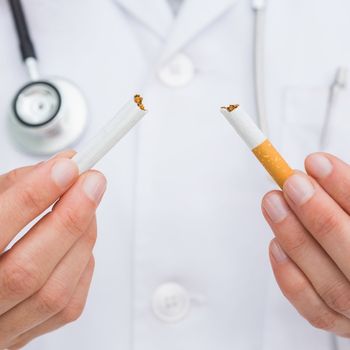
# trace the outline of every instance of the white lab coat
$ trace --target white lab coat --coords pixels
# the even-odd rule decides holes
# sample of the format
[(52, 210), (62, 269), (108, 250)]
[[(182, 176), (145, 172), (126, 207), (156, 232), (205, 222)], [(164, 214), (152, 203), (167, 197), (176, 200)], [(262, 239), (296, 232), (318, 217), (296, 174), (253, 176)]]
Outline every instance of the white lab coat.
[[(254, 115), (252, 58), (253, 16), (249, 0), (187, 0), (175, 21), (165, 0), (144, 1), (140, 0), (25, 0), (25, 6), (43, 74), (68, 77), (82, 88), (89, 102), (89, 129), (77, 149), (135, 92), (142, 92), (150, 113), (140, 125), (99, 163), (97, 168), (106, 174), (109, 181), (108, 191), (98, 212), (99, 237), (95, 252), (97, 263), (94, 280), (85, 313), (79, 321), (32, 343), (26, 349), (45, 350), (73, 349), (168, 350), (311, 350), (333, 350), (331, 335), (312, 328), (284, 299), (274, 281), (268, 261), (267, 246), (272, 236), (260, 212), (260, 199), (266, 191), (275, 187), (218, 111), (223, 104), (238, 102)], [(325, 112), (328, 89), (338, 65), (350, 65), (349, 22), (350, 2), (346, 0), (269, 0), (267, 13), (266, 50), (267, 106), (271, 138), (294, 167), (302, 167), (304, 155), (318, 149), (319, 134)], [(10, 140), (6, 128), (6, 115), (11, 98), (27, 78), (19, 56), (15, 33), (6, 1), (0, 1), (0, 119), (1, 172), (39, 160), (17, 150)], [(176, 323), (163, 322), (151, 307), (156, 289), (169, 281), (182, 286), (190, 299), (190, 310)], [(330, 150), (349, 161), (350, 93), (348, 89), (340, 94), (330, 131)], [(340, 349), (349, 349), (350, 340), (337, 340)], [(171, 87), (180, 80), (184, 87)], [(165, 295), (176, 302), (176, 295)]]

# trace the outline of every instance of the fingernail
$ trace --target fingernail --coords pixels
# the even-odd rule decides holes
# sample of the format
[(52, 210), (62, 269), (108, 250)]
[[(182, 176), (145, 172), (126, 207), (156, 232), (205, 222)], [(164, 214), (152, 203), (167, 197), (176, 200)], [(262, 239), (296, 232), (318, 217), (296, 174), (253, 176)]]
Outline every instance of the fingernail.
[(276, 193), (272, 193), (268, 195), (264, 199), (263, 203), (263, 207), (268, 215), (272, 222), (277, 223), (282, 222), (287, 216), (289, 212), (289, 210), (287, 205), (285, 201), (281, 196)]
[(84, 180), (83, 185), (84, 192), (85, 192), (87, 196), (97, 204), (100, 202), (105, 191), (106, 187), (106, 180), (105, 178), (102, 174), (94, 172), (89, 174), (88, 174)]
[(310, 156), (309, 156), (307, 160), (307, 164), (310, 171), (316, 178), (320, 178), (321, 179), (325, 178), (329, 175), (330, 175), (333, 169), (333, 166), (331, 162), (324, 156), (320, 154), (314, 154)]
[(305, 176), (299, 174), (295, 174), (289, 177), (284, 186), (283, 190), (293, 202), (297, 205), (302, 205), (308, 201), (314, 194), (315, 190), (310, 180)]
[(53, 180), (56, 184), (57, 185), (62, 188), (66, 188), (73, 182), (74, 178), (78, 176), (78, 169), (76, 165), (72, 160), (68, 159), (64, 159), (62, 158), (57, 161), (53, 166), (51, 170), (51, 176)]
[(281, 263), (287, 260), (288, 258), (288, 257), (283, 250), (277, 241), (275, 239), (271, 242), (270, 246), (270, 250), (272, 255), (274, 259), (277, 263)]

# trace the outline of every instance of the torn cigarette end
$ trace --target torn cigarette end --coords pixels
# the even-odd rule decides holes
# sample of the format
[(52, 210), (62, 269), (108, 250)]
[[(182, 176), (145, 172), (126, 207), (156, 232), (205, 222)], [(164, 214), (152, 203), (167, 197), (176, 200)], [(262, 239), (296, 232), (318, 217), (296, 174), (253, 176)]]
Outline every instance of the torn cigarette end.
[(239, 104), (233, 104), (231, 105), (222, 107), (222, 108), (227, 110), (227, 111), (231, 112), (238, 108), (239, 108)]
[(145, 111), (145, 108), (143, 104), (143, 97), (141, 95), (137, 94), (134, 97), (134, 101), (141, 110)]

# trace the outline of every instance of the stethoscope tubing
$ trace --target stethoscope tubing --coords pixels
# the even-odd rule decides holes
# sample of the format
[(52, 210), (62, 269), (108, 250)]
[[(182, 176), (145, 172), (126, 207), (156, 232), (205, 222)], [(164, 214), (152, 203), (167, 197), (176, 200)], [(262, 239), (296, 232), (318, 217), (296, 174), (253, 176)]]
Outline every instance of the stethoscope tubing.
[(254, 14), (254, 37), (253, 41), (254, 47), (254, 65), (253, 69), (254, 75), (254, 86), (256, 110), (257, 114), (258, 124), (261, 130), (264, 134), (268, 136), (269, 132), (265, 101), (266, 101), (265, 94), (265, 70), (264, 68), (265, 64), (264, 60), (265, 46), (265, 17), (266, 5), (265, 0), (253, 0), (252, 5), (253, 10)]
[[(254, 79), (255, 101), (257, 114), (258, 124), (261, 130), (268, 136), (269, 131), (269, 124), (266, 111), (266, 104), (265, 65), (264, 57), (265, 51), (265, 23), (267, 0), (252, 0), (252, 7), (254, 14), (254, 66)], [(339, 89), (344, 87), (346, 78), (346, 74), (344, 72), (344, 68), (340, 68), (339, 70), (343, 69), (340, 73), (338, 70), (335, 81), (330, 88), (325, 117), (322, 127), (322, 130), (319, 141), (320, 149), (323, 149), (326, 145), (329, 132), (329, 127), (333, 113), (333, 109)], [(331, 333), (331, 346), (333, 350), (338, 350), (338, 343), (335, 335)]]
[(20, 49), (23, 61), (24, 61), (28, 58), (32, 58), (37, 59), (35, 50), (28, 28), (22, 5), (21, 0), (7, 0), (10, 6), (16, 29), (20, 47)]

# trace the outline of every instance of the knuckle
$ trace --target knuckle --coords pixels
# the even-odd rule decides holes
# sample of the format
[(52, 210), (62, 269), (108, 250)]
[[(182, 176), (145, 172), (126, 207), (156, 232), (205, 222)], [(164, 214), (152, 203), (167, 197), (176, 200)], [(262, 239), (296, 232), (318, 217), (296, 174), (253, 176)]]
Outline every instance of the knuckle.
[(74, 235), (79, 237), (84, 233), (86, 229), (82, 222), (81, 221), (78, 214), (77, 213), (74, 209), (68, 207), (61, 211), (56, 211), (56, 217), (63, 228)]
[(41, 212), (43, 209), (43, 205), (41, 204), (42, 200), (38, 194), (38, 192), (33, 190), (33, 187), (26, 185), (27, 186), (22, 186), (20, 190), (18, 192), (18, 201), (26, 208), (30, 208), (32, 211), (37, 212)]
[(283, 293), (289, 300), (294, 300), (300, 298), (302, 298), (305, 292), (309, 287), (309, 286), (308, 282), (304, 281), (300, 281), (295, 283), (284, 286)]
[(315, 219), (313, 223), (313, 227), (315, 228), (315, 233), (320, 237), (324, 237), (337, 231), (338, 231), (339, 227), (339, 219), (337, 215), (333, 213), (328, 213), (326, 214), (325, 215), (323, 211), (321, 215), (320, 213)]
[(70, 294), (69, 289), (64, 286), (60, 286), (56, 285), (56, 286), (49, 288), (45, 287), (38, 294), (37, 304), (38, 302), (38, 308), (42, 313), (52, 315), (50, 314), (55, 314), (59, 312), (64, 309), (69, 302), (70, 298)]
[(39, 271), (32, 264), (28, 263), (24, 264), (20, 264), (16, 262), (10, 262), (3, 268), (2, 275), (2, 288), (8, 293), (12, 295), (19, 295), (17, 296), (29, 295), (39, 289), (41, 285), (41, 280)]
[(283, 238), (284, 240), (284, 244), (285, 248), (288, 252), (288, 254), (293, 255), (293, 256), (302, 254), (304, 252), (304, 248), (307, 247), (307, 240), (306, 235), (301, 234), (297, 233), (293, 233), (293, 235), (287, 236)]
[(339, 283), (332, 286), (326, 290), (323, 294), (323, 298), (326, 302), (328, 306), (337, 311), (341, 313), (348, 313), (350, 310), (350, 291), (348, 287), (348, 286), (343, 283)]
[(79, 319), (83, 312), (85, 305), (85, 303), (81, 301), (82, 302), (78, 302), (72, 303), (64, 309), (61, 313), (61, 319), (64, 324), (70, 323), (75, 321)]
[(86, 236), (86, 240), (88, 245), (92, 247), (95, 245), (97, 238), (97, 230), (94, 229), (89, 232), (88, 233)]
[(18, 169), (14, 169), (10, 171), (6, 174), (6, 179), (8, 183), (9, 184), (11, 185), (16, 183), (18, 181), (19, 175), (19, 171)]
[(314, 327), (321, 330), (330, 331), (335, 328), (334, 327), (336, 322), (336, 316), (330, 312), (328, 311), (324, 311), (323, 313), (309, 319), (309, 323)]

